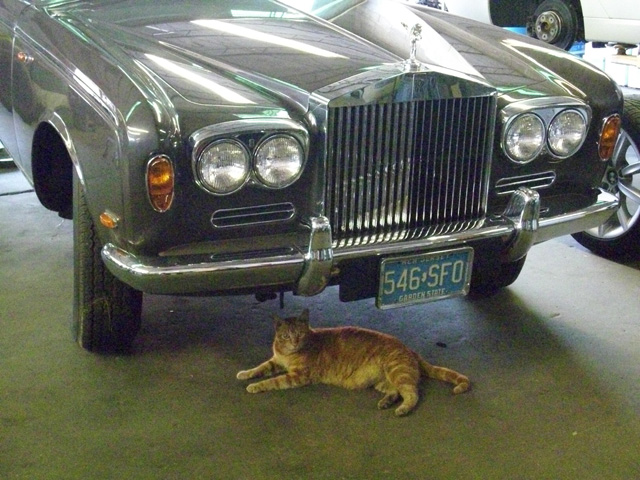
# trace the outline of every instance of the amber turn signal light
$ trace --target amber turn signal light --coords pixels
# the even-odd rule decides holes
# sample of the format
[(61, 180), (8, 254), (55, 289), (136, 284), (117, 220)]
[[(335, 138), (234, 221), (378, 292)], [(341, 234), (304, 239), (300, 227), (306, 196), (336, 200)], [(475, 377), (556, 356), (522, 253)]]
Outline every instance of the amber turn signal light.
[(620, 115), (615, 114), (606, 118), (603, 123), (598, 144), (598, 150), (601, 161), (607, 161), (612, 157), (619, 133), (621, 122)]
[(101, 224), (107, 228), (111, 229), (115, 229), (118, 225), (119, 221), (119, 217), (113, 213), (109, 211), (104, 211), (99, 217)]
[(152, 207), (159, 212), (166, 212), (171, 206), (174, 196), (174, 186), (175, 182), (173, 166), (169, 158), (164, 155), (160, 155), (151, 159), (147, 165), (147, 186), (148, 194)]

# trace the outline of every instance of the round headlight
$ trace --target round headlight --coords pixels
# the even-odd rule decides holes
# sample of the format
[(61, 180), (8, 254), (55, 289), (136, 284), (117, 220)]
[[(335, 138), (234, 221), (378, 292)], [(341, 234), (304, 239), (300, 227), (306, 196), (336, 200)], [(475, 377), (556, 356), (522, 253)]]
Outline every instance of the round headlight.
[(564, 158), (573, 155), (581, 146), (585, 138), (587, 127), (585, 118), (578, 112), (574, 110), (567, 110), (560, 113), (554, 118), (549, 127), (548, 142), (550, 151), (556, 156)]
[(299, 177), (304, 161), (304, 151), (301, 145), (294, 137), (287, 135), (275, 135), (270, 137), (260, 144), (255, 152), (255, 173), (258, 179), (265, 185), (272, 188), (283, 188), (293, 183)]
[(202, 152), (199, 157), (197, 165), (197, 172), (200, 182), (209, 190), (214, 193), (221, 194), (226, 194), (234, 192), (244, 184), (247, 178), (249, 172), (250, 158), (249, 154), (242, 144), (234, 140), (218, 140), (206, 147)]
[(518, 163), (527, 163), (533, 160), (540, 152), (544, 144), (544, 125), (541, 119), (537, 115), (530, 113), (526, 113), (517, 117), (509, 124), (505, 133), (504, 147), (509, 158)]

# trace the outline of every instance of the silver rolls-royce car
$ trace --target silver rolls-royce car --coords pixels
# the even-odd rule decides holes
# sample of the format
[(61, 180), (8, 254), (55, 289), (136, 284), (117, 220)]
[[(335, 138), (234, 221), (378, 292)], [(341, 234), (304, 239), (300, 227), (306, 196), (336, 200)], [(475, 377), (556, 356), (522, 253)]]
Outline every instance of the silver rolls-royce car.
[(74, 321), (76, 338), (83, 347), (98, 352), (127, 349), (140, 327), (142, 294), (254, 294), (263, 299), (286, 292), (309, 297), (338, 284), (342, 301), (375, 297), (378, 308), (390, 308), (475, 292), (488, 293), (514, 283), (533, 244), (599, 226), (618, 209), (616, 196), (599, 188), (618, 135), (623, 104), (621, 91), (605, 74), (563, 52), (532, 39), (425, 7), (388, 0), (199, 0), (0, 0), (0, 139), (29, 180), (43, 206), (74, 220)]

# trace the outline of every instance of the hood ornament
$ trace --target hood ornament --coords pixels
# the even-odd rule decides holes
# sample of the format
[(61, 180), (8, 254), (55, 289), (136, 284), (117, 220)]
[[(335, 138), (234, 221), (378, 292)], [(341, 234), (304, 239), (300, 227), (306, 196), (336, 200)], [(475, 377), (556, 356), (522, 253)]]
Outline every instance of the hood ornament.
[(417, 50), (417, 44), (422, 38), (422, 24), (417, 23), (412, 26), (408, 26), (406, 23), (402, 22), (402, 26), (407, 30), (411, 38), (410, 57), (404, 63), (406, 70), (411, 72), (420, 70), (421, 64), (416, 58)]

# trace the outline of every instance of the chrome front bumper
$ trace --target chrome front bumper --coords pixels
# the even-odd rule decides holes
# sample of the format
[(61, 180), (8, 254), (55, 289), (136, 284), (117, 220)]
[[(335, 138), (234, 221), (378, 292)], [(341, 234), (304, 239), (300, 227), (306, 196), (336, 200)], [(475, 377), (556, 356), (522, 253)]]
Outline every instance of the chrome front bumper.
[(201, 257), (181, 257), (179, 265), (173, 257), (137, 257), (109, 243), (102, 248), (102, 257), (109, 270), (122, 281), (141, 291), (156, 294), (182, 294), (249, 290), (261, 288), (292, 288), (296, 294), (306, 296), (317, 295), (326, 287), (341, 261), (358, 258), (393, 255), (429, 250), (498, 239), (503, 242), (502, 261), (509, 262), (523, 257), (533, 245), (553, 238), (593, 228), (605, 222), (618, 208), (617, 197), (602, 191), (595, 204), (580, 210), (541, 219), (539, 194), (525, 187), (513, 193), (509, 203), (502, 215), (488, 219), (482, 227), (460, 232), (403, 242), (355, 246), (333, 251), (331, 229), (328, 218), (318, 217), (310, 219), (310, 241), (306, 251), (268, 252), (258, 258), (235, 258), (216, 261), (203, 261)]

